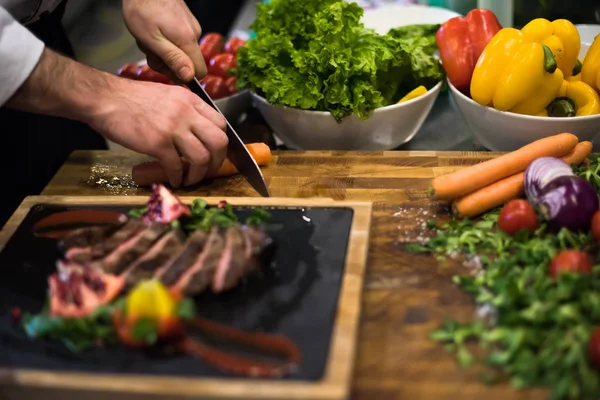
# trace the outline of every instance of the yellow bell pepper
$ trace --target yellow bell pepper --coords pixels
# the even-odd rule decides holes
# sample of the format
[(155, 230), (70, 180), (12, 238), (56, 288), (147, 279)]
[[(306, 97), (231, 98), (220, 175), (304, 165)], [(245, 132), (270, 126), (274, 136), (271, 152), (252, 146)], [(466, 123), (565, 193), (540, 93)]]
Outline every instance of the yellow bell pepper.
[(399, 104), (413, 99), (421, 96), (427, 93), (427, 89), (423, 86), (421, 85), (415, 89), (410, 92), (401, 99), (399, 100), (397, 104)]
[(504, 28), (496, 34), (488, 44), (481, 55), (475, 67), (470, 88), (472, 99), (483, 106), (491, 106), (499, 110), (515, 112), (531, 115), (539, 115), (556, 96), (564, 80), (564, 76), (561, 70), (557, 68), (557, 62), (549, 47), (539, 43), (527, 41), (521, 31), (513, 28)]
[(545, 116), (560, 117), (586, 116), (600, 114), (600, 97), (596, 91), (590, 86), (584, 82), (580, 81), (569, 81), (565, 80), (559, 89), (558, 96), (547, 108)]
[(600, 35), (597, 35), (592, 44), (588, 50), (585, 58), (583, 62), (581, 73), (581, 80), (596, 90), (600, 92)]
[(558, 67), (566, 78), (572, 75), (578, 75), (575, 72), (581, 45), (581, 40), (577, 28), (569, 21), (565, 19), (558, 19), (551, 22), (543, 18), (538, 18), (531, 21), (520, 30), (526, 41), (544, 44), (550, 48), (556, 60)]

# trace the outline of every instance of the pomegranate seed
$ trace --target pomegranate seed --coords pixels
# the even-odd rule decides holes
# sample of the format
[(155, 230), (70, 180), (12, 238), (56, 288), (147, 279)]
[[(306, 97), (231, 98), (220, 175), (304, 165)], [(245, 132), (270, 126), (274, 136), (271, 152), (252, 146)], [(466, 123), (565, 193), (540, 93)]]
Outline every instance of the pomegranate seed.
[(14, 322), (19, 322), (22, 316), (22, 312), (20, 308), (16, 307), (13, 307), (11, 311), (11, 317)]
[(224, 208), (227, 204), (228, 203), (224, 200), (221, 200), (218, 204), (218, 208)]

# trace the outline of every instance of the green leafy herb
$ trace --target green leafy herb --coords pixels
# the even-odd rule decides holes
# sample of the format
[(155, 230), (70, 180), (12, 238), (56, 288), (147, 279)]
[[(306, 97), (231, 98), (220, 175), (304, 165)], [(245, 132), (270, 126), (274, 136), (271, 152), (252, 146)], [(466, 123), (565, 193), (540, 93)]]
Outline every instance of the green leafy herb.
[(263, 224), (269, 221), (271, 217), (271, 213), (266, 210), (261, 208), (256, 208), (258, 209), (253, 209), (250, 216), (246, 219), (246, 224), (249, 225), (258, 225)]
[(141, 208), (136, 208), (129, 210), (128, 215), (134, 218), (141, 218), (145, 212), (146, 213), (148, 211), (148, 207), (145, 207)]
[(395, 103), (408, 92), (422, 84), (429, 89), (443, 79), (443, 70), (440, 63), (432, 54), (432, 37), (417, 36), (406, 28), (387, 35), (379, 35), (373, 30), (365, 28), (361, 21), (363, 10), (357, 3), (340, 0), (305, 0), (301, 1), (274, 0), (258, 5), (257, 16), (252, 26), (257, 38), (249, 40), (238, 52), (237, 64), (238, 88), (248, 88), (265, 97), (269, 103), (309, 110), (328, 111), (339, 121), (352, 113), (363, 119), (368, 118), (374, 109)]
[(102, 306), (96, 309), (91, 315), (81, 318), (71, 318), (51, 317), (45, 310), (36, 315), (24, 315), (22, 321), (23, 327), (27, 335), (32, 338), (41, 338), (56, 339), (61, 341), (69, 348), (73, 351), (77, 352), (93, 346), (100, 342), (106, 343), (117, 342), (117, 336), (111, 321), (113, 309), (120, 304), (118, 303), (111, 305)]
[(428, 45), (424, 48), (424, 52), (430, 56), (434, 54), (437, 49), (437, 46), (435, 36), (441, 25), (439, 24), (414, 24), (394, 28), (389, 31), (388, 35), (394, 38), (404, 40), (419, 40), (423, 38), (427, 39)]
[[(499, 209), (488, 213), (478, 220), (453, 220), (438, 227), (430, 225), (436, 235), (424, 245), (411, 245), (408, 249), (415, 252), (430, 252), (437, 255), (460, 254), (473, 258), (481, 265), (477, 273), (454, 277), (454, 282), (473, 297), (477, 304), (488, 311), (488, 317), (464, 324), (450, 319), (439, 329), (431, 333), (430, 339), (445, 343), (448, 349), (454, 351), (460, 364), (466, 366), (476, 363), (485, 364), (489, 369), (482, 378), (489, 383), (508, 380), (516, 388), (543, 386), (552, 389), (551, 399), (595, 399), (600, 396), (600, 375), (590, 364), (587, 352), (588, 341), (594, 327), (600, 324), (600, 266), (596, 266), (591, 275), (562, 274), (555, 280), (548, 275), (548, 265), (555, 254), (564, 249), (596, 250), (592, 235), (588, 233), (574, 233), (564, 229), (555, 234), (548, 231), (544, 223), (534, 235), (521, 234), (511, 238), (497, 228)], [(575, 174), (587, 178), (600, 191), (599, 160), (595, 154), (586, 167), (574, 167)], [(483, 351), (472, 351), (472, 345), (478, 345)]]
[(196, 309), (195, 304), (192, 299), (188, 298), (184, 298), (178, 305), (176, 313), (179, 318), (186, 320), (190, 320), (194, 318), (196, 314)]
[(157, 342), (158, 338), (158, 328), (157, 323), (154, 319), (146, 318), (140, 318), (134, 324), (131, 331), (133, 339), (137, 341), (143, 341), (149, 345), (153, 345)]

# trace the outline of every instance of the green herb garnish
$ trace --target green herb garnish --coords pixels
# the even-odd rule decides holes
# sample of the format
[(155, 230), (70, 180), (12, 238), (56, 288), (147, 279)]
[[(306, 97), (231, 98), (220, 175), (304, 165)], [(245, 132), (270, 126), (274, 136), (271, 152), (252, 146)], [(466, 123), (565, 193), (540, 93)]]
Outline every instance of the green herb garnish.
[[(595, 266), (591, 275), (562, 274), (555, 280), (548, 275), (548, 267), (553, 256), (563, 249), (595, 250), (595, 243), (591, 233), (574, 233), (565, 229), (555, 233), (548, 232), (545, 223), (532, 236), (524, 232), (513, 238), (496, 228), (499, 210), (493, 210), (478, 220), (453, 220), (438, 227), (434, 224), (427, 224), (436, 235), (423, 245), (411, 244), (406, 248), (413, 252), (427, 252), (439, 256), (464, 256), (479, 265), (472, 273), (454, 277), (453, 281), (474, 298), (484, 316), (469, 323), (447, 320), (441, 328), (431, 333), (430, 339), (444, 343), (447, 349), (455, 353), (460, 365), (482, 364), (487, 367), (482, 379), (488, 384), (507, 380), (515, 388), (550, 387), (552, 399), (597, 399), (600, 395), (600, 375), (590, 363), (587, 348), (591, 333), (595, 326), (600, 325), (600, 266)], [(588, 166), (574, 168), (574, 172), (590, 181), (600, 191), (600, 161), (597, 155), (590, 157)]]
[(143, 341), (149, 345), (153, 345), (157, 342), (158, 338), (158, 327), (157, 323), (154, 319), (146, 318), (141, 318), (136, 321), (132, 328), (131, 333), (134, 340), (139, 341)]
[(145, 207), (141, 208), (136, 208), (129, 210), (128, 215), (134, 218), (141, 218), (145, 212), (146, 213), (148, 211), (148, 207)]

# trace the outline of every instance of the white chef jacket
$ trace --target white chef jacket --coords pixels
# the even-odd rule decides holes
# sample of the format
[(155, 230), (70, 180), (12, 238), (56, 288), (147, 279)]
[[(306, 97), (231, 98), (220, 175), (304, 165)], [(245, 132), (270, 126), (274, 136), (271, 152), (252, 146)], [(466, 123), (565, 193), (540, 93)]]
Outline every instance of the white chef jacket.
[(35, 22), (43, 12), (51, 12), (60, 4), (62, 0), (0, 0), (0, 107), (4, 104), (18, 89), (27, 79), (39, 61), (45, 46), (43, 42), (26, 29), (23, 25)]

